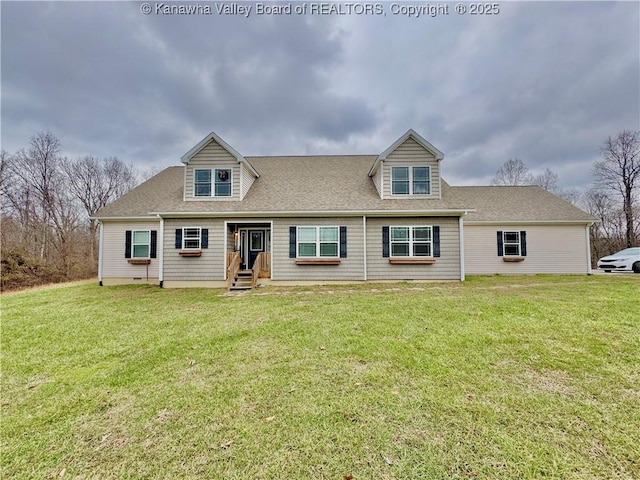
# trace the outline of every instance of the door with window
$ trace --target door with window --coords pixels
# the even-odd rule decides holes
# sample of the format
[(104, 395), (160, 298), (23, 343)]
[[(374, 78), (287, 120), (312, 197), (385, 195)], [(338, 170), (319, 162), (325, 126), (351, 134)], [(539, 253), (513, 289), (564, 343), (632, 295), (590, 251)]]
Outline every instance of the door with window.
[(241, 256), (243, 260), (243, 269), (252, 269), (258, 254), (269, 250), (269, 230), (259, 229), (247, 229), (241, 231)]

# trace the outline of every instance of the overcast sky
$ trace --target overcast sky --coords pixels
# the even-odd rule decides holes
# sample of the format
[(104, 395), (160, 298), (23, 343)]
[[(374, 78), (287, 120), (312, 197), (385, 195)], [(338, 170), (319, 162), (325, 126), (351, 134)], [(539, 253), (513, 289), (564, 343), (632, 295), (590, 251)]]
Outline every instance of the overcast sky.
[(391, 2), (384, 2), (381, 15), (292, 14), (257, 15), (255, 2), (236, 2), (253, 8), (249, 16), (219, 14), (216, 7), (224, 2), (191, 3), (212, 9), (211, 15), (165, 15), (156, 10), (160, 2), (150, 2), (151, 14), (141, 13), (142, 2), (1, 2), (1, 121), (2, 148), (11, 154), (27, 145), (32, 134), (47, 129), (60, 139), (64, 156), (115, 156), (142, 169), (181, 165), (178, 158), (213, 130), (243, 155), (336, 154), (379, 154), (411, 127), (444, 152), (443, 177), (453, 184), (488, 184), (495, 171), (509, 158), (519, 157), (533, 170), (554, 169), (564, 188), (585, 186), (604, 139), (624, 129), (640, 130), (640, 4), (636, 2), (499, 2), (499, 13), (492, 15), (457, 14), (454, 2), (429, 3), (449, 10), (436, 16), (410, 17), (392, 12)]

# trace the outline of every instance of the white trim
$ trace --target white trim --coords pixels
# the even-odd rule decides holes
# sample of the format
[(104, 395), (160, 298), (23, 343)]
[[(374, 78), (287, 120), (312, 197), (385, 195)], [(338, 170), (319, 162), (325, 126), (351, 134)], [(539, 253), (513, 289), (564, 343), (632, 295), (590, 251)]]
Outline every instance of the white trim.
[[(244, 164), (241, 163), (239, 166), (239, 176), (240, 174), (239, 183), (239, 197), (242, 201), (244, 197), (243, 192), (243, 172)], [(232, 191), (233, 189), (233, 184), (232, 186)]]
[[(227, 259), (227, 245), (228, 241), (227, 237), (228, 231), (228, 223), (232, 223), (234, 222), (224, 221), (224, 227), (223, 234), (224, 232), (223, 239), (224, 237), (223, 246), (223, 259), (224, 268), (223, 266), (224, 272), (223, 277), (224, 281), (227, 281), (227, 274), (228, 266), (226, 265)], [(234, 241), (235, 243), (235, 238)]]
[[(497, 220), (485, 221), (468, 221), (464, 220), (466, 225), (487, 225), (485, 226), (495, 225), (545, 225), (543, 224), (554, 225), (570, 224), (577, 225), (581, 225), (585, 224), (589, 225), (594, 222), (583, 220), (561, 220), (551, 221), (547, 220), (535, 221), (522, 220), (518, 221), (501, 221)], [(469, 210), (470, 213), (475, 210)]]
[[(150, 221), (157, 222), (157, 216), (159, 216), (159, 213), (155, 212), (147, 216), (134, 216), (100, 217), (90, 217), (93, 219), (97, 220), (101, 222), (108, 221), (129, 221), (133, 222), (146, 221)], [(156, 216), (150, 216), (154, 214)]]
[[(366, 215), (372, 217), (404, 216), (409, 217), (438, 216), (460, 216), (470, 212), (475, 212), (475, 209), (470, 209), (465, 209), (422, 210), (367, 210), (323, 211), (254, 211), (240, 212), (236, 211), (230, 212), (163, 212), (150, 212), (154, 215), (159, 215), (169, 218), (202, 217), (216, 218), (223, 217), (274, 217), (278, 218), (287, 217), (330, 217), (335, 216), (342, 217)], [(258, 219), (254, 223), (261, 223)]]
[[(152, 244), (151, 235), (151, 230), (141, 229), (131, 229), (131, 259), (151, 259), (151, 242)], [(148, 241), (146, 244), (148, 247), (148, 255), (145, 257), (137, 257), (134, 255), (136, 243), (134, 242), (135, 232), (148, 232)], [(140, 243), (136, 245), (146, 245)], [(157, 244), (156, 247), (157, 249)]]
[[(233, 187), (234, 171), (233, 167), (207, 167), (203, 168), (193, 168), (193, 198), (190, 200), (227, 200), (234, 199), (234, 189)], [(207, 196), (203, 195), (196, 195), (196, 171), (210, 171), (210, 195)], [(230, 195), (216, 195), (216, 180), (218, 176), (218, 171), (230, 171), (229, 179), (230, 189)], [(240, 175), (240, 180), (243, 178)]]
[(384, 160), (381, 160), (380, 164), (382, 168), (381, 173), (380, 171), (381, 180), (381, 184), (380, 182), (381, 188), (380, 195), (381, 199), (384, 199)]
[(158, 265), (159, 271), (158, 273), (159, 277), (159, 282), (163, 282), (164, 258), (164, 218), (160, 217), (160, 223), (159, 234), (156, 247), (157, 249), (157, 254), (159, 266)]
[[(201, 250), (202, 248), (202, 227), (198, 226), (196, 227), (190, 226), (186, 226), (188, 227), (182, 227), (182, 239), (181, 250)], [(199, 246), (195, 248), (188, 248), (185, 246), (186, 236), (186, 230), (188, 229), (197, 229), (198, 231), (198, 242)]]
[(249, 170), (257, 179), (261, 176), (246, 159), (246, 158), (239, 153), (214, 132), (212, 132), (206, 136), (197, 144), (181, 157), (181, 161), (187, 165), (191, 159), (213, 140), (217, 143), (230, 154), (240, 163), (245, 164)]
[(363, 280), (367, 282), (367, 230), (366, 217), (364, 214), (362, 218), (363, 220)]
[[(503, 257), (518, 257), (522, 256), (522, 236), (521, 231), (517, 230), (506, 230), (502, 232)], [(516, 254), (508, 254), (506, 250), (506, 245), (517, 245), (518, 249)], [(506, 239), (507, 234), (516, 234), (518, 239), (517, 242), (507, 242), (507, 237)]]
[[(434, 225), (389, 225), (389, 258), (434, 258), (434, 237), (433, 233)], [(394, 242), (392, 232), (394, 228), (408, 228), (408, 237), (406, 241), (396, 241)], [(414, 239), (414, 228), (428, 228), (430, 231), (430, 240), (427, 241)], [(407, 255), (393, 255), (393, 244), (395, 243), (408, 243), (408, 251)], [(416, 243), (421, 244), (429, 244), (430, 255), (414, 255), (413, 247)]]
[(102, 222), (98, 220), (99, 234), (99, 250), (98, 273), (98, 279), (100, 283), (103, 277), (103, 267), (104, 245), (104, 230)]
[(586, 268), (587, 266), (586, 271), (587, 275), (591, 275), (592, 273), (591, 262), (591, 258), (590, 235), (590, 228), (592, 224), (588, 224), (585, 229), (586, 249), (586, 261), (587, 259)]
[[(320, 259), (331, 258), (335, 259), (340, 258), (340, 247), (341, 243), (340, 230), (340, 226), (330, 225), (296, 225), (296, 259)], [(299, 249), (300, 243), (316, 243), (316, 256), (301, 256)], [(314, 228), (316, 233), (315, 242), (307, 241), (301, 242), (299, 230), (302, 228)], [(320, 229), (327, 228), (335, 229), (337, 233), (337, 241), (322, 241), (320, 238)], [(336, 244), (336, 255), (326, 256), (328, 255), (322, 256), (320, 253), (322, 243), (329, 244), (327, 243)]]
[[(390, 176), (391, 182), (390, 197), (394, 198), (409, 199), (424, 199), (432, 195), (432, 169), (430, 165), (392, 165), (390, 168)], [(405, 194), (393, 194), (393, 168), (407, 168), (408, 170), (409, 193)], [(413, 172), (414, 168), (428, 168), (428, 173), (427, 177), (428, 181), (429, 192), (424, 194), (417, 194), (413, 192)]]
[(386, 159), (388, 155), (394, 151), (410, 137), (412, 138), (425, 149), (431, 153), (435, 157), (438, 162), (444, 158), (444, 154), (438, 149), (412, 129), (409, 130), (384, 151), (378, 157), (369, 171), (369, 176), (373, 176), (379, 168), (382, 161)]
[(463, 217), (459, 217), (459, 244), (460, 266), (460, 280), (463, 281), (465, 280), (465, 273), (464, 242), (464, 226)]

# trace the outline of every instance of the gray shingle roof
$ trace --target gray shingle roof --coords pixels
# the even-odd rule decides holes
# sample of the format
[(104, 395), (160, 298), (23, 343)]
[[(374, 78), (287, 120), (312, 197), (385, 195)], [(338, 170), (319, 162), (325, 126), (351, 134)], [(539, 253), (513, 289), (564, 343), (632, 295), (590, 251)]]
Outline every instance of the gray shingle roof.
[(246, 158), (260, 174), (243, 201), (183, 201), (184, 167), (169, 167), (99, 211), (95, 217), (103, 219), (122, 217), (144, 217), (155, 213), (196, 214), (248, 214), (255, 212), (269, 214), (328, 212), (373, 212), (416, 211), (428, 213), (473, 210), (466, 219), (477, 221), (592, 221), (593, 218), (570, 204), (538, 187), (453, 187), (442, 182), (442, 199), (380, 199), (368, 172), (378, 155), (352, 156), (251, 157)]

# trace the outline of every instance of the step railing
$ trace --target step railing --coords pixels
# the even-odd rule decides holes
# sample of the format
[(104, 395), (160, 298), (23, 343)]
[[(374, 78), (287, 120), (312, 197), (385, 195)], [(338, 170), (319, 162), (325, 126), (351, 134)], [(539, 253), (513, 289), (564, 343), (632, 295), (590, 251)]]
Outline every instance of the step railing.
[(227, 270), (227, 288), (229, 291), (238, 274), (242, 262), (239, 252), (233, 252), (233, 254), (229, 260), (229, 264)]

